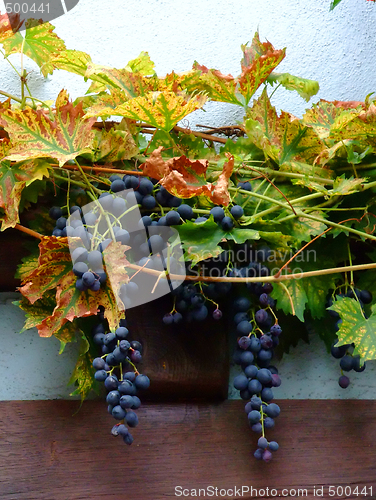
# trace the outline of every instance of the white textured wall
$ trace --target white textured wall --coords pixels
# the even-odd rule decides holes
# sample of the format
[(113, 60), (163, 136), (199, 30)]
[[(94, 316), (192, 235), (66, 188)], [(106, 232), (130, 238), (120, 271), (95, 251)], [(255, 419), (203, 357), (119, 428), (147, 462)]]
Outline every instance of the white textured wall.
[[(143, 50), (149, 51), (151, 58), (155, 61), (157, 73), (163, 75), (172, 70), (183, 71), (190, 69), (194, 60), (209, 67), (219, 68), (223, 73), (239, 74), (240, 68), (240, 45), (252, 39), (254, 32), (259, 29), (261, 40), (267, 39), (277, 48), (287, 47), (287, 56), (277, 69), (320, 81), (320, 94), (313, 99), (363, 100), (367, 94), (375, 90), (374, 63), (376, 5), (365, 0), (345, 0), (330, 14), (329, 9), (330, 0), (312, 0), (304, 2), (293, 0), (192, 0), (188, 2), (180, 0), (138, 0), (132, 3), (121, 0), (80, 0), (78, 6), (65, 16), (54, 21), (56, 31), (66, 42), (68, 48), (82, 50), (91, 54), (94, 62), (121, 68)], [(0, 399), (38, 399), (67, 397), (71, 390), (66, 385), (75, 360), (76, 346), (68, 346), (64, 355), (58, 356), (59, 343), (53, 339), (39, 339), (35, 330), (18, 335), (24, 316), (3, 296), (0, 305), (2, 347), (0, 351)], [(335, 385), (338, 374), (338, 362), (324, 356), (324, 347), (315, 341), (312, 346), (299, 345), (293, 354), (285, 358), (281, 364), (281, 375), (285, 380), (276, 397), (307, 398), (350, 397), (373, 398), (375, 394), (375, 370), (372, 363), (364, 373), (352, 375), (354, 382), (348, 393)], [(44, 99), (53, 99), (61, 88), (67, 88), (73, 97), (84, 94), (88, 86), (80, 77), (59, 71), (45, 80), (31, 61), (26, 61), (26, 69), (30, 72), (30, 87), (34, 95)], [(207, 114), (200, 111), (190, 119), (191, 126), (200, 123), (214, 125), (235, 123), (240, 116), (236, 107), (213, 103), (206, 106)], [(274, 96), (274, 104), (301, 117), (307, 105), (300, 97), (290, 92), (279, 90)], [(19, 95), (19, 83), (6, 61), (0, 61), (0, 89)], [(15, 55), (11, 59), (15, 65), (19, 66), (19, 57)]]
[[(80, 0), (79, 4), (66, 15), (53, 21), (57, 32), (66, 42), (68, 48), (82, 50), (91, 54), (94, 62), (121, 68), (143, 50), (148, 51), (156, 64), (157, 74), (163, 75), (172, 70), (183, 71), (190, 69), (194, 60), (235, 76), (240, 72), (241, 45), (251, 40), (257, 28), (262, 40), (268, 39), (276, 48), (287, 47), (287, 56), (277, 69), (320, 81), (320, 94), (313, 99), (363, 100), (367, 94), (375, 90), (374, 64), (376, 4), (363, 0), (344, 0), (333, 12), (329, 12), (330, 0), (225, 0), (139, 0), (132, 2), (121, 0)], [(41, 98), (54, 98), (61, 88), (67, 88), (73, 97), (84, 94), (88, 86), (80, 77), (57, 71), (45, 81), (34, 64), (28, 60), (26, 68), (33, 71), (30, 76), (30, 88)], [(213, 124), (234, 123), (240, 111), (236, 106), (224, 106), (213, 103), (207, 106), (208, 113), (199, 112), (190, 120), (192, 125), (198, 122)], [(301, 116), (307, 105), (301, 98), (293, 93), (279, 89), (274, 100), (276, 106)], [(19, 84), (5, 60), (0, 62), (0, 88), (19, 94)], [(11, 60), (19, 65), (19, 56), (15, 55)]]

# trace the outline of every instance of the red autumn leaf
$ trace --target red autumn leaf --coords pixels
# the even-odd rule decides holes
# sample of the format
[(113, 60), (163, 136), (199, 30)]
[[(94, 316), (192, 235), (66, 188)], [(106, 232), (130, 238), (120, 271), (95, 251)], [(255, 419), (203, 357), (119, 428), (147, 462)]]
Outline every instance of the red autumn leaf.
[[(72, 262), (67, 238), (50, 236), (52, 237), (44, 237), (39, 245), (40, 254), (37, 262), (31, 263), (27, 270), (22, 276), (22, 285), (18, 291), (33, 304), (47, 293), (49, 297), (52, 289), (56, 289), (55, 305), (52, 314), (46, 316), (35, 324), (41, 337), (47, 337), (58, 334), (66, 322), (72, 322), (75, 318), (88, 316), (97, 314), (99, 305), (105, 307), (105, 315), (112, 331), (117, 328), (120, 320), (124, 315), (124, 307), (118, 299), (118, 293), (120, 286), (128, 281), (128, 277), (125, 267), (128, 263), (124, 253), (129, 247), (116, 243), (112, 243), (108, 246), (104, 255), (108, 279), (105, 286), (97, 292), (90, 291), (80, 292), (76, 287), (76, 277), (72, 270)], [(80, 238), (71, 238), (69, 244), (79, 243)]]
[(228, 180), (231, 175), (233, 167), (233, 157), (228, 155), (229, 161), (225, 164), (216, 184), (206, 182), (206, 172), (208, 165), (208, 160), (190, 160), (185, 156), (170, 158), (165, 161), (161, 156), (162, 146), (153, 151), (142, 167), (145, 174), (156, 179), (171, 193), (182, 198), (190, 198), (196, 196), (202, 195), (206, 196), (215, 203), (229, 205), (230, 198), (227, 190)]
[(0, 42), (2, 42), (8, 38), (12, 37), (15, 33), (19, 30), (23, 23), (23, 21), (20, 21), (20, 14), (12, 13), (7, 14), (0, 14)]

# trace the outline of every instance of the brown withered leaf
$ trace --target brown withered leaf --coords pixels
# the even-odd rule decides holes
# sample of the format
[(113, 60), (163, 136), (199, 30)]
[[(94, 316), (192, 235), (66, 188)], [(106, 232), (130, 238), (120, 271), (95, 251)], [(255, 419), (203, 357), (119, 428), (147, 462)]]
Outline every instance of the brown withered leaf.
[(230, 153), (226, 153), (226, 156), (229, 160), (224, 164), (222, 173), (220, 175), (216, 183), (214, 190), (212, 194), (212, 201), (217, 204), (222, 204), (227, 206), (230, 202), (230, 197), (228, 191), (228, 183), (229, 179), (232, 174), (234, 166), (234, 157)]
[(110, 330), (113, 331), (118, 327), (120, 319), (124, 316), (124, 306), (119, 297), (119, 290), (122, 284), (128, 283), (129, 279), (125, 266), (129, 264), (124, 252), (130, 248), (129, 246), (123, 245), (119, 242), (111, 242), (103, 252), (104, 261), (105, 263), (107, 276), (105, 293), (106, 301), (106, 305), (103, 300), (103, 298), (101, 303), (105, 308), (104, 314), (109, 324)]
[(215, 203), (228, 205), (230, 198), (227, 189), (228, 180), (232, 172), (233, 166), (233, 157), (229, 155), (229, 161), (226, 162), (216, 184), (206, 182), (206, 172), (208, 165), (208, 160), (191, 160), (185, 156), (170, 158), (165, 161), (161, 154), (163, 147), (160, 147), (153, 151), (142, 167), (144, 173), (158, 180), (170, 193), (182, 198), (190, 198), (196, 196), (202, 195), (206, 196)]

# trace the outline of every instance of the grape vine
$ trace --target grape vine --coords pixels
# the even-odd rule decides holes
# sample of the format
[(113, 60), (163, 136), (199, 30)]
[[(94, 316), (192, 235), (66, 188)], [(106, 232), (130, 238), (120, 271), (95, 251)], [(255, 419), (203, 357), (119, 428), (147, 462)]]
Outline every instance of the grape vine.
[[(349, 371), (363, 371), (376, 352), (375, 271), (376, 184), (374, 143), (376, 108), (369, 96), (364, 102), (318, 101), (299, 119), (286, 112), (278, 114), (270, 101), (270, 87), (282, 85), (308, 101), (318, 90), (318, 82), (274, 71), (285, 56), (285, 49), (277, 49), (256, 34), (249, 45), (242, 45), (241, 72), (236, 78), (195, 62), (191, 70), (158, 77), (146, 51), (121, 69), (95, 64), (87, 53), (67, 49), (50, 23), (31, 22), (26, 26), (27, 48), (13, 39), (20, 18), (0, 15), (0, 39), (5, 57), (20, 77), (20, 97), (0, 89), (5, 99), (0, 105), (0, 202), (2, 231), (12, 227), (37, 238), (39, 245), (18, 267), (21, 298), (17, 304), (26, 312), (26, 329), (36, 327), (41, 337), (56, 336), (63, 345), (79, 338), (83, 347), (72, 377), (83, 400), (92, 389), (105, 390), (109, 414), (117, 421), (111, 432), (130, 445), (142, 396), (149, 390), (148, 366), (142, 367), (143, 345), (128, 332), (127, 310), (168, 294), (171, 306), (160, 312), (160, 322), (165, 325), (198, 324), (227, 320), (236, 345), (234, 359), (243, 372), (234, 379), (234, 386), (240, 393), (251, 429), (258, 435), (255, 457), (269, 463), (279, 446), (267, 436), (281, 410), (273, 397), (282, 380), (273, 361), (295, 344), (299, 333), (298, 322), (309, 324), (340, 364), (340, 388), (350, 385)], [(90, 81), (88, 93), (72, 102), (66, 90), (60, 90), (54, 105), (31, 95), (23, 64), (24, 56), (33, 59), (45, 76), (57, 69), (78, 74)], [(199, 125), (200, 131), (178, 126), (184, 118), (210, 101), (240, 106), (244, 112), (242, 123), (215, 128)], [(21, 54), (19, 70), (9, 55)], [(259, 86), (265, 87), (258, 98), (250, 101)]]

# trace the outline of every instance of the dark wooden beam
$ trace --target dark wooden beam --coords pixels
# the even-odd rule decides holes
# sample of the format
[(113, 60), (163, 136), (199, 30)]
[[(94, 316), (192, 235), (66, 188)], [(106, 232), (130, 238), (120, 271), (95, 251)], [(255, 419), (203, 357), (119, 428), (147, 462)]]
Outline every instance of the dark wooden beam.
[[(0, 500), (158, 500), (176, 498), (175, 487), (180, 486), (187, 489), (214, 487), (226, 489), (253, 487), (253, 494), (227, 495), (221, 498), (276, 498), (270, 495), (273, 487), (282, 495), (282, 490), (304, 490), (300, 496), (309, 499), (326, 498), (358, 500), (362, 498), (369, 500), (376, 498), (376, 401), (334, 400), (279, 400), (282, 411), (268, 437), (281, 443), (270, 464), (256, 461), (252, 456), (258, 438), (248, 427), (242, 401), (234, 401), (212, 404), (148, 404), (138, 410), (140, 424), (133, 432), (135, 440), (131, 447), (125, 445), (119, 437), (112, 437), (109, 432), (115, 422), (107, 413), (105, 401), (87, 401), (76, 415), (78, 401), (52, 401), (9, 401), (0, 403)], [(339, 487), (334, 496), (329, 496), (329, 486)], [(299, 498), (293, 492), (284, 498)], [(367, 494), (356, 494), (356, 487)], [(323, 496), (317, 494), (323, 486)], [(190, 494), (182, 498), (196, 498)]]

